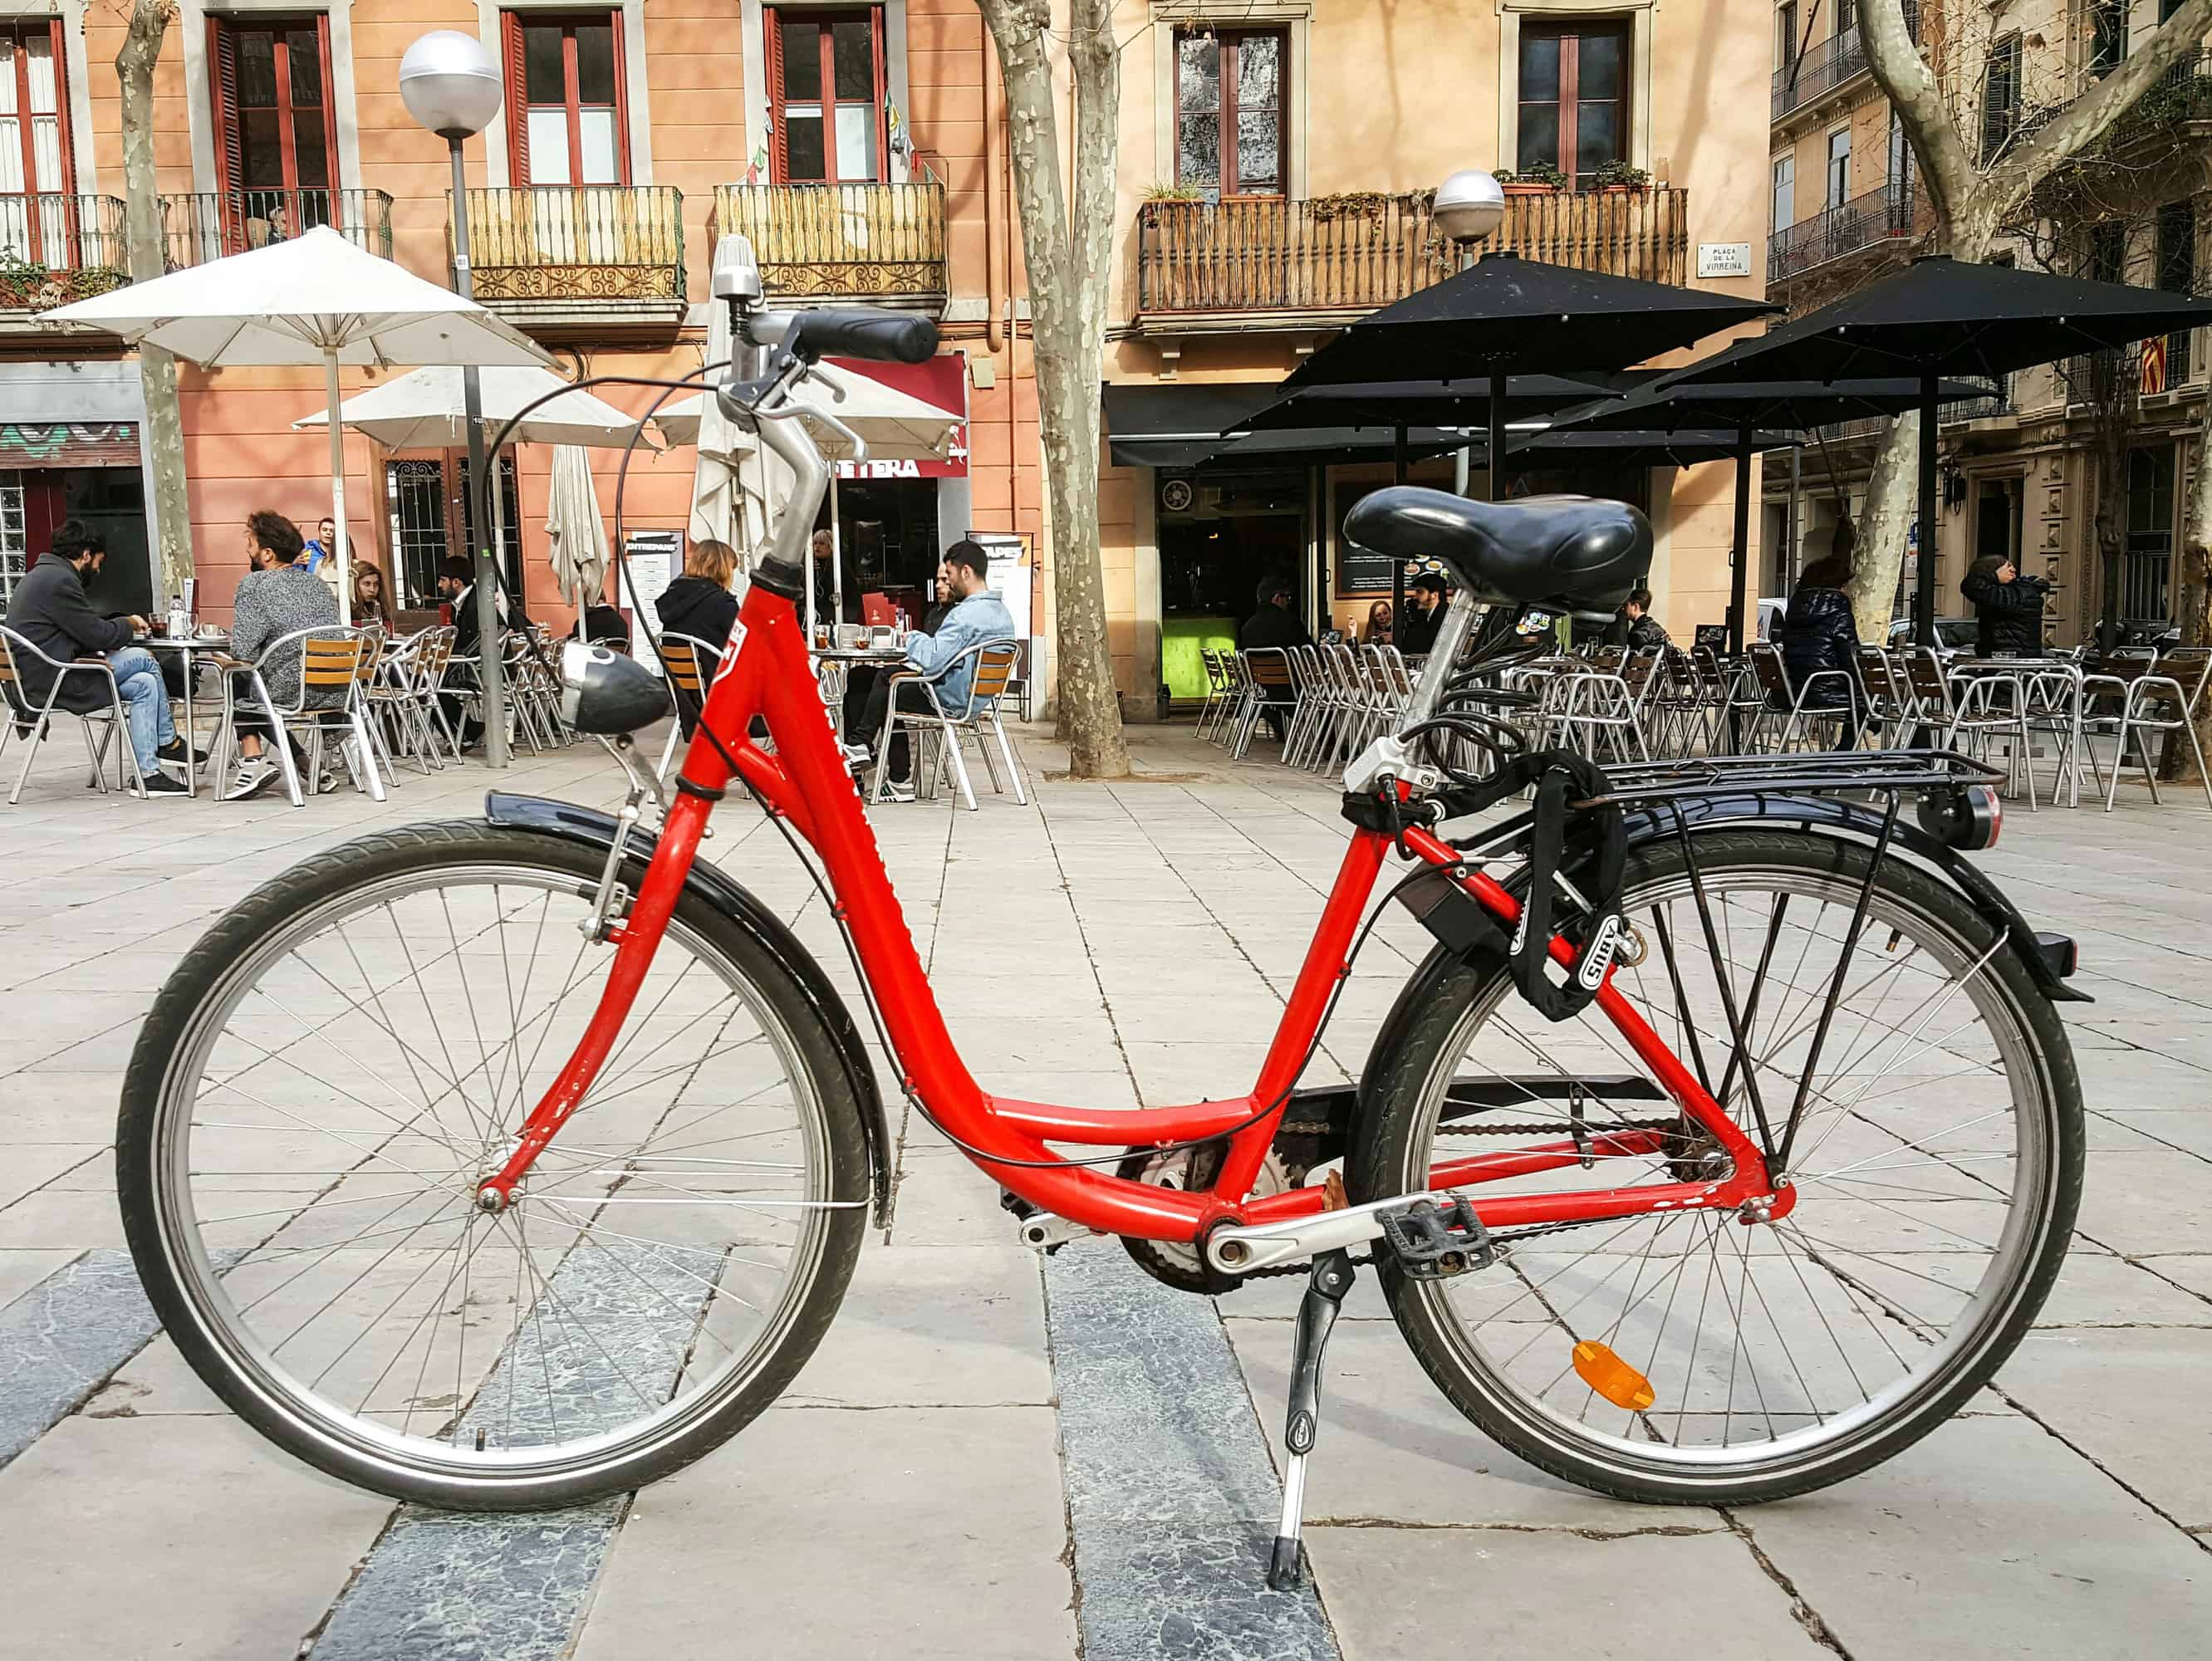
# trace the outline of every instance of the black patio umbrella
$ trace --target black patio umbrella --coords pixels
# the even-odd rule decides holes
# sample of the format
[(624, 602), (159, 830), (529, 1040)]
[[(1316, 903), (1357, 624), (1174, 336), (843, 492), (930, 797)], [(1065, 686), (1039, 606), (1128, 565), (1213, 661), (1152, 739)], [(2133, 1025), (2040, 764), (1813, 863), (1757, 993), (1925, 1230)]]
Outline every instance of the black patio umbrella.
[[(1740, 441), (1728, 452), (1737, 461), (1735, 514), (1727, 623), (1731, 652), (1741, 651), (1747, 630), (1748, 520), (1750, 458), (1760, 446), (1751, 440), (1761, 427), (1797, 429), (1872, 415), (1888, 415), (1919, 406), (1923, 390), (1918, 379), (1897, 377), (1860, 380), (1692, 381), (1675, 373), (1648, 383), (1619, 397), (1600, 399), (1559, 414), (1551, 430), (1555, 433), (1620, 428), (1723, 429), (1739, 434)], [(1947, 379), (1935, 388), (1938, 403), (1988, 396), (1986, 385)]]
[(2078, 352), (2110, 349), (2212, 321), (2212, 300), (1989, 264), (1962, 263), (1946, 256), (1924, 256), (1894, 275), (1826, 307), (1662, 379), (1656, 386), (1749, 381), (1833, 381), (1905, 374), (1917, 379), (1920, 396), (1919, 518), (1923, 543), (1914, 610), (1916, 640), (1934, 645), (1936, 409), (1941, 378), (1964, 375), (1999, 377)]
[(1463, 397), (1468, 380), (1493, 377), (1485, 389), (1491, 452), (1504, 454), (1512, 376), (1618, 371), (1782, 309), (1767, 302), (1523, 259), (1509, 250), (1491, 252), (1463, 270), (1355, 322), (1281, 384), (1284, 394), (1316, 387), (1392, 382)]
[[(1432, 379), (1310, 385), (1290, 392), (1270, 387), (1268, 401), (1255, 408), (1239, 422), (1240, 429), (1254, 433), (1341, 426), (1442, 427), (1487, 429), (1494, 389), (1491, 376), (1479, 376), (1447, 382)], [(1616, 373), (1593, 372), (1578, 376), (1533, 373), (1504, 376), (1504, 404), (1508, 417), (1550, 416), (1608, 396), (1624, 394), (1647, 384), (1657, 372)]]

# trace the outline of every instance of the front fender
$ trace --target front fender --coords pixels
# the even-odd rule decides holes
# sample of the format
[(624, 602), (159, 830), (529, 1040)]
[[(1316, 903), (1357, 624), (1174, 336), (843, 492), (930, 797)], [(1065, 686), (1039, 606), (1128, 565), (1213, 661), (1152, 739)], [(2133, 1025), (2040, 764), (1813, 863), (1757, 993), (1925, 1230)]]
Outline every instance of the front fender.
[[(811, 953), (764, 903), (720, 867), (706, 860), (694, 860), (686, 885), (714, 909), (753, 933), (794, 979), (837, 1041), (854, 1094), (859, 1105), (870, 1164), (872, 1206), (877, 1227), (888, 1226), (892, 1162), (887, 1120), (876, 1077), (851, 1014)], [(604, 852), (612, 846), (619, 821), (609, 814), (563, 802), (495, 791), (486, 797), (486, 819), (504, 828), (550, 835)], [(657, 841), (642, 829), (633, 827), (629, 834), (629, 856), (638, 866), (631, 886), (653, 856)]]

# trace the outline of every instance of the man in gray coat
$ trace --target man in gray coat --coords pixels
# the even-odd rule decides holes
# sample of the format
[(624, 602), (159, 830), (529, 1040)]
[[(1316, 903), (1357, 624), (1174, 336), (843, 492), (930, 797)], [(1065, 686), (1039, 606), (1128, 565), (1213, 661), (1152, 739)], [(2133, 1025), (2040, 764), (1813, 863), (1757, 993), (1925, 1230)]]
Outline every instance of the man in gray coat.
[[(298, 527), (286, 517), (266, 510), (250, 514), (246, 527), (246, 549), (252, 568), (236, 591), (230, 639), (230, 656), (243, 663), (258, 663), (261, 681), (276, 706), (289, 712), (301, 704), (302, 651), (297, 640), (268, 652), (270, 643), (303, 630), (340, 627), (336, 595), (311, 570), (295, 563), (304, 545)], [(242, 800), (264, 791), (279, 776), (263, 744), (270, 730), (266, 718), (253, 711), (250, 683), (241, 677), (239, 688), (240, 768), (225, 792), (225, 800)], [(343, 688), (334, 688), (327, 696), (333, 704), (343, 696)], [(325, 780), (307, 781), (310, 789), (325, 789)], [(310, 705), (325, 698), (319, 691)]]
[[(189, 794), (185, 785), (161, 772), (161, 762), (183, 762), (187, 752), (176, 731), (163, 676), (151, 652), (132, 645), (133, 634), (150, 632), (147, 620), (138, 616), (106, 617), (94, 609), (86, 595), (86, 579), (95, 579), (106, 552), (104, 539), (81, 520), (70, 518), (56, 528), (48, 551), (16, 585), (5, 624), (48, 658), (61, 663), (104, 657), (112, 667), (125, 712), (129, 739), (146, 794), (161, 799)], [(59, 672), (30, 653), (16, 652), (21, 705), (15, 713), (20, 729), (52, 699), (52, 708), (84, 715), (112, 707), (104, 676)]]

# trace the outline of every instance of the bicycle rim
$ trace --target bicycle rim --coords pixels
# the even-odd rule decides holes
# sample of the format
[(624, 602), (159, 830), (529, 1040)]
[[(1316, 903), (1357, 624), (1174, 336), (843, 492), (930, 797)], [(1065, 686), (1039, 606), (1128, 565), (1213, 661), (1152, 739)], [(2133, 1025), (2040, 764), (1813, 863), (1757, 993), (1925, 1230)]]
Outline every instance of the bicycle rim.
[(514, 1131), (566, 1061), (597, 1003), (612, 948), (584, 941), (592, 886), (555, 867), (457, 859), (350, 888), (267, 931), (223, 973), (188, 1022), (161, 1086), (153, 1177), (161, 1246), (195, 1321), (236, 1386), (354, 1468), (490, 1489), (586, 1487), (686, 1439), (770, 1366), (821, 1273), (836, 1197), (823, 1104), (787, 1024), (738, 964), (678, 916), (597, 1082), (502, 1214), (477, 1209), (473, 1190), (511, 1152)]
[[(1707, 912), (1682, 870), (1632, 887), (1625, 908), (1640, 961), (1616, 972), (1615, 985), (1756, 1140), (1760, 1106), (1778, 1143), (1801, 1086), (1807, 1098), (1790, 1164), (1795, 1209), (1775, 1222), (1743, 1222), (1735, 1212), (1676, 1211), (1528, 1235), (1484, 1275), (1402, 1285), (1490, 1422), (1511, 1426), (1532, 1458), (1566, 1459), (1580, 1475), (1690, 1489), (1768, 1479), (1807, 1487), (1885, 1454), (1893, 1434), (1917, 1434), (1989, 1373), (2016, 1338), (2056, 1260), (2061, 1152), (2055, 1087), (1996, 954), (1904, 884), (1880, 882), (1854, 941), (1863, 864), (1822, 870), (1811, 859), (1706, 864), (1700, 873)], [(1589, 1091), (1582, 1112), (1594, 1137), (1628, 1122), (1666, 1124), (1672, 1111), (1601, 1013), (1551, 1025), (1505, 998), (1502, 978), (1466, 1012), (1437, 1051), (1406, 1147), (1408, 1167), (1484, 1151), (1479, 1118), (1437, 1125), (1448, 1088), (1472, 1077), (1622, 1082)], [(1638, 1185), (1728, 1175), (1727, 1157), (1677, 1118), (1657, 1154), (1596, 1151), (1590, 1165), (1476, 1186), (1470, 1196)], [(1730, 1021), (1715, 964), (1725, 964), (1737, 1020)], [(1737, 1024), (1753, 1066), (1729, 1065)]]

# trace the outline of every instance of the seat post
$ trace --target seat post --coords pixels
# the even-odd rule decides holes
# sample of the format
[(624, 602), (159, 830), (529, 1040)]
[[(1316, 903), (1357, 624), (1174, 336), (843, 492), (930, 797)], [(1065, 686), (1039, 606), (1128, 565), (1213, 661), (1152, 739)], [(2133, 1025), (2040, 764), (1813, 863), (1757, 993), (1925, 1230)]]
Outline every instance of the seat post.
[(1456, 663), (1473, 626), (1476, 607), (1467, 588), (1455, 590), (1429, 653), (1425, 668), (1405, 706), (1399, 724), (1400, 731), (1429, 718), (1437, 709), (1453, 665)]

